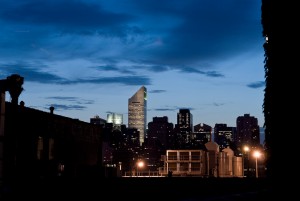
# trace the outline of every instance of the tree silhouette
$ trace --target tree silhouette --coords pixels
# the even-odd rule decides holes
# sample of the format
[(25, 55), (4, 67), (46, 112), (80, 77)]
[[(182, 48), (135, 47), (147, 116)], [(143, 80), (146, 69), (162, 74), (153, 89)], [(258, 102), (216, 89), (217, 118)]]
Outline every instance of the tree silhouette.
[(272, 139), (273, 129), (272, 125), (273, 119), (272, 121), (273, 110), (272, 106), (273, 94), (273, 90), (272, 86), (273, 80), (273, 59), (274, 61), (272, 49), (273, 45), (272, 24), (272, 20), (271, 16), (272, 12), (271, 3), (269, 0), (262, 0), (261, 11), (261, 21), (263, 29), (263, 35), (266, 39), (263, 45), (265, 53), (265, 62), (264, 66), (265, 74), (265, 84), (263, 110), (264, 115), (265, 119), (264, 127), (265, 131), (265, 142), (266, 158), (267, 176), (272, 176)]

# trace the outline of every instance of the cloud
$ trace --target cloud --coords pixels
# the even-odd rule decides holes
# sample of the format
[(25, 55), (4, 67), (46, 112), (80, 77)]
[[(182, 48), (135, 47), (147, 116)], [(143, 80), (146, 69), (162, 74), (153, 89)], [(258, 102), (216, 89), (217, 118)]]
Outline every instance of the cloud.
[(55, 110), (61, 111), (62, 110), (83, 110), (87, 108), (87, 107), (80, 105), (71, 105), (55, 104), (50, 104), (52, 105), (47, 105), (49, 106), (44, 108), (46, 109), (50, 109), (48, 108), (52, 106), (56, 109)]
[(209, 77), (224, 77), (224, 75), (218, 72), (214, 71), (202, 71), (195, 68), (189, 67), (184, 67), (186, 68), (181, 68), (181, 72), (190, 73), (195, 73), (205, 75)]
[(165, 90), (152, 90), (148, 91), (148, 93), (163, 93), (167, 91)]
[(79, 99), (76, 97), (66, 97), (58, 96), (54, 96), (52, 97), (46, 97), (46, 99), (52, 99), (61, 100), (72, 101), (76, 101)]
[(213, 106), (221, 106), (225, 105), (225, 103), (213, 103)]
[(265, 82), (263, 81), (259, 81), (257, 82), (251, 83), (246, 86), (250, 88), (256, 88), (254, 89), (259, 88), (260, 88), (265, 86)]
[(1, 18), (4, 20), (21, 24), (31, 24), (37, 26), (51, 26), (58, 27), (61, 29), (65, 29), (74, 30), (83, 29), (87, 28), (92, 29), (96, 27), (100, 28), (107, 27), (111, 27), (120, 26), (128, 21), (128, 20), (134, 18), (128, 14), (123, 14), (110, 12), (102, 9), (100, 4), (90, 3), (83, 1), (62, 1), (58, 0), (46, 1), (29, 0), (15, 5), (6, 4), (2, 5), (5, 9), (0, 13)]
[(93, 79), (85, 79), (87, 80), (80, 79), (69, 82), (64, 83), (67, 84), (84, 83), (101, 84), (110, 84), (117, 83), (127, 85), (139, 85), (137, 86), (144, 85), (151, 85), (151, 79), (145, 76), (116, 76), (114, 77), (105, 77)]
[(175, 106), (171, 107), (173, 106), (167, 106), (164, 108), (155, 108), (151, 110), (158, 111), (179, 111), (181, 109), (189, 109), (191, 111), (196, 109), (191, 107), (185, 107)]
[(58, 96), (54, 96), (52, 97), (46, 97), (46, 99), (52, 99), (60, 101), (64, 101), (75, 102), (78, 104), (92, 104), (96, 101), (92, 100), (86, 100), (76, 97), (70, 97)]
[(24, 62), (26, 63), (20, 62), (15, 63), (1, 64), (1, 67), (0, 72), (7, 76), (11, 74), (17, 74), (23, 77), (24, 77), (24, 82), (34, 82), (48, 84), (66, 82), (66, 80), (54, 74), (45, 71), (47, 68), (47, 66), (40, 63), (32, 64), (34, 63), (30, 63)]
[[(199, 62), (212, 63), (208, 60), (218, 61), (226, 59), (263, 44), (258, 44), (257, 39), (261, 34), (260, 17), (259, 11), (260, 1), (246, 0), (242, 1), (236, 0), (230, 0), (219, 2), (208, 0), (199, 1), (175, 2), (165, 1), (158, 3), (149, 0), (143, 1), (130, 0), (125, 3), (121, 1), (66, 1), (56, 0), (50, 1), (24, 0), (13, 3), (6, 1), (1, 4), (0, 23), (3, 28), (0, 37), (1, 46), (0, 53), (11, 58), (13, 53), (20, 52), (19, 56), (25, 58), (29, 55), (36, 58), (59, 59), (63, 58), (85, 57), (92, 60), (105, 58), (120, 61), (134, 61), (138, 64), (148, 64), (139, 68), (152, 68), (154, 72), (165, 71), (176, 68), (188, 73), (186, 66), (188, 65), (195, 69), (203, 69)], [(222, 77), (223, 75), (217, 71), (193, 71), (211, 77)], [(123, 66), (124, 73), (130, 73)]]
[(94, 68), (100, 71), (117, 72), (124, 74), (126, 74), (135, 75), (136, 73), (136, 72), (126, 69), (125, 69), (121, 67), (119, 67), (115, 65), (102, 65), (104, 66), (100, 66), (94, 67)]
[(158, 111), (177, 111), (177, 109), (163, 108), (156, 108), (151, 110)]
[(45, 72), (47, 66), (37, 63), (38, 64), (27, 63), (23, 63), (19, 63), (11, 64), (2, 64), (0, 71), (6, 76), (13, 74), (18, 74), (23, 77), (24, 77), (24, 81), (41, 83), (44, 84), (57, 84), (61, 85), (82, 84), (113, 84), (115, 83), (127, 85), (151, 85), (151, 80), (149, 77), (141, 75), (142, 76), (119, 76), (107, 77), (87, 78), (81, 79), (75, 78), (70, 80), (54, 74), (55, 73)]

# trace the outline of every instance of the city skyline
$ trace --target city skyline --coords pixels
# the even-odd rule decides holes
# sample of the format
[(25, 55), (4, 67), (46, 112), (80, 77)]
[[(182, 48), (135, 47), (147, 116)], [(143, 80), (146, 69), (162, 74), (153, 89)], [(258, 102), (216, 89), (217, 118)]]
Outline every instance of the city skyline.
[(123, 114), (124, 124), (128, 123), (128, 98), (142, 86), (148, 88), (147, 117), (148, 123), (154, 117), (168, 116), (169, 122), (176, 124), (177, 111), (184, 108), (190, 109), (194, 117), (193, 124), (204, 123), (213, 127), (217, 122), (236, 127), (236, 117), (248, 114), (257, 118), (261, 128), (265, 124), (262, 110), (264, 91), (264, 56), (261, 20), (261, 0), (247, 0), (242, 2), (235, 0), (219, 1), (163, 1), (159, 3), (151, 1), (55, 1), (47, 1), (25, 0), (23, 1), (3, 1), (0, 13), (0, 22), (2, 26), (0, 41), (0, 70), (1, 80), (14, 73), (24, 77), (24, 90), (18, 99), (25, 102), (25, 106), (47, 111), (51, 105), (55, 107), (54, 113), (88, 122), (95, 114), (105, 119), (109, 112)]

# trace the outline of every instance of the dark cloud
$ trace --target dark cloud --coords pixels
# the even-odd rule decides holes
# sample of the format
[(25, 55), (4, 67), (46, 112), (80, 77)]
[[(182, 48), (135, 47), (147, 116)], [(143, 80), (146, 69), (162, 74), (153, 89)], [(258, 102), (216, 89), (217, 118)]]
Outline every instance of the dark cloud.
[(152, 90), (148, 91), (148, 93), (165, 93), (167, 91), (165, 90)]
[[(49, 1), (29, 0), (17, 1), (5, 1), (1, 4), (0, 15), (0, 24), (2, 28), (0, 35), (0, 53), (10, 64), (4, 65), (0, 71), (10, 74), (16, 73), (25, 77), (25, 81), (37, 82), (47, 84), (79, 84), (83, 83), (102, 84), (151, 85), (151, 78), (147, 76), (138, 74), (137, 69), (158, 73), (173, 70), (177, 70), (183, 73), (191, 73), (216, 78), (223, 78), (224, 74), (218, 70), (213, 70), (213, 63), (263, 46), (256, 39), (261, 37), (260, 8), (261, 1), (247, 0), (230, 0), (222, 1), (212, 0), (190, 1), (176, 1), (166, 0), (158, 3), (151, 0), (129, 0), (125, 3), (121, 1), (79, 1), (53, 0)], [(101, 72), (109, 71), (119, 73), (122, 76), (67, 79), (47, 71), (49, 61), (56, 62), (74, 58), (92, 61), (101, 61), (105, 64), (94, 67)], [(246, 86), (253, 88), (263, 87), (263, 83), (253, 83)], [(24, 60), (20, 63), (14, 62), (16, 58)], [(44, 61), (40, 64), (36, 63), (32, 64), (33, 61)], [(122, 62), (129, 62), (129, 65), (122, 65)]]
[(54, 96), (52, 97), (46, 97), (46, 99), (52, 99), (62, 101), (76, 102), (78, 104), (93, 104), (94, 102), (94, 100), (84, 100), (80, 98), (76, 97), (68, 97), (58, 96)]
[(18, 74), (23, 77), (24, 77), (24, 81), (32, 82), (36, 82), (44, 84), (59, 84), (63, 85), (80, 84), (110, 84), (117, 83), (127, 85), (151, 85), (151, 78), (144, 76), (126, 76), (104, 77), (93, 78), (79, 79), (75, 79), (71, 80), (60, 77), (54, 74), (42, 71), (47, 67), (41, 64), (21, 63), (17, 63), (15, 64), (2, 64), (3, 67), (0, 70), (5, 76), (9, 76), (11, 74)]
[(18, 74), (23, 77), (24, 77), (24, 82), (35, 82), (47, 84), (54, 84), (58, 83), (65, 82), (65, 79), (62, 78), (51, 73), (43, 72), (43, 71), (48, 67), (42, 64), (36, 64), (19, 62), (19, 63), (6, 64), (2, 64), (0, 70), (3, 74), (7, 75), (7, 76), (11, 74)]
[(71, 105), (55, 104), (50, 104), (52, 105), (47, 105), (49, 106), (44, 109), (49, 109), (50, 106), (52, 106), (56, 109), (55, 110), (61, 111), (62, 110), (83, 110), (87, 108), (87, 107), (80, 105)]
[(213, 106), (221, 106), (225, 105), (225, 103), (213, 103)]
[[(28, 54), (32, 52), (50, 48), (54, 55), (63, 55), (67, 57), (101, 57), (101, 51), (106, 49), (111, 52), (113, 47), (101, 47), (103, 40), (114, 43), (113, 38), (121, 39), (118, 49), (120, 48), (118, 55), (113, 54), (115, 60), (127, 60), (146, 61), (148, 65), (152, 65), (153, 71), (157, 72), (171, 70), (170, 66), (175, 66), (184, 70), (184, 65), (190, 65), (198, 69), (203, 67), (194, 64), (200, 60), (206, 61), (210, 59), (217, 60), (222, 60), (261, 45), (256, 38), (261, 37), (260, 8), (261, 1), (247, 0), (230, 0), (222, 1), (212, 0), (190, 1), (162, 1), (158, 3), (151, 0), (141, 1), (136, 0), (107, 2), (103, 1), (67, 1), (55, 0), (51, 1), (25, 0), (12, 2), (6, 1), (2, 3), (0, 13), (2, 29), (0, 43), (3, 49), (0, 48), (0, 54), (13, 54), (6, 52), (7, 48), (17, 48), (21, 52)], [(61, 34), (70, 32), (83, 35), (83, 39), (76, 36), (71, 36), (67, 38), (60, 38)], [(222, 77), (220, 73), (212, 71), (204, 74), (213, 77)], [(38, 44), (38, 49), (28, 48), (32, 44)], [(92, 38), (88, 39), (88, 35), (98, 35), (98, 39)], [(91, 40), (98, 40), (94, 47)], [(39, 57), (39, 54), (32, 54), (31, 56)]]
[(0, 15), (3, 20), (19, 23), (29, 24), (33, 24), (37, 26), (51, 26), (63, 28), (71, 28), (75, 29), (82, 28), (90, 28), (94, 29), (96, 27), (100, 28), (107, 27), (112, 27), (121, 25), (125, 23), (133, 17), (128, 14), (124, 14), (109, 12), (102, 9), (100, 4), (96, 4), (88, 3), (85, 1), (67, 1), (53, 0), (49, 1), (27, 0), (22, 3), (14, 5), (9, 5), (2, 7), (3, 12), (0, 12)]
[(165, 65), (166, 66), (162, 65), (152, 65), (154, 66), (150, 66), (148, 69), (149, 71), (156, 72), (163, 72), (167, 71), (171, 69), (170, 67)]
[(214, 71), (202, 71), (195, 68), (187, 67), (183, 67), (185, 68), (181, 68), (181, 72), (188, 73), (195, 73), (205, 75), (209, 77), (224, 77), (224, 75), (218, 72)]
[(114, 65), (106, 65), (102, 66), (98, 66), (94, 68), (100, 71), (105, 71), (118, 72), (123, 74), (127, 74), (134, 75), (137, 73), (135, 72), (127, 69), (121, 68), (123, 67), (118, 67)]
[(181, 109), (189, 109), (190, 111), (195, 110), (195, 108), (189, 107), (182, 107), (176, 106), (170, 107), (172, 106), (167, 106), (163, 108), (155, 108), (151, 110), (158, 111), (179, 111)]
[(257, 82), (251, 83), (247, 85), (247, 87), (252, 88), (260, 88), (265, 86), (265, 82), (263, 81), (259, 81)]
[(76, 101), (79, 99), (76, 97), (66, 97), (58, 96), (54, 96), (52, 97), (46, 97), (46, 99), (52, 99), (61, 100), (72, 101)]
[(135, 1), (141, 10), (153, 18), (153, 25), (159, 19), (163, 22), (168, 19), (172, 19), (179, 22), (170, 29), (165, 29), (164, 36), (159, 39), (161, 46), (152, 50), (152, 58), (163, 63), (182, 64), (191, 63), (200, 59), (206, 60), (209, 59), (221, 60), (233, 55), (246, 51), (250, 48), (254, 48), (264, 43), (258, 44), (257, 37), (261, 37), (260, 12), (260, 1), (247, 0), (242, 2), (238, 0), (229, 0), (220, 2), (218, 1), (205, 0), (203, 1), (187, 1), (183, 2), (179, 1), (174, 3), (170, 1), (165, 1), (159, 4), (149, 1), (138, 3)]
[(117, 76), (115, 77), (105, 77), (93, 79), (83, 80), (76, 80), (69, 82), (64, 83), (66, 84), (70, 84), (83, 83), (102, 84), (110, 84), (117, 83), (127, 85), (139, 85), (137, 86), (144, 85), (151, 85), (151, 79), (145, 76)]
[(177, 109), (163, 108), (156, 108), (151, 110), (158, 111), (177, 111)]

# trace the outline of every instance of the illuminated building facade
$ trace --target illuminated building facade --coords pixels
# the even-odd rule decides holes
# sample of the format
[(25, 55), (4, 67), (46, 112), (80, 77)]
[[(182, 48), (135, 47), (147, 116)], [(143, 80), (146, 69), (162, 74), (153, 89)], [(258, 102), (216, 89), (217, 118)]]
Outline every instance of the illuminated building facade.
[(123, 115), (121, 114), (114, 113), (110, 113), (108, 114), (107, 115), (107, 123), (111, 123), (113, 124), (113, 128), (116, 129), (121, 130), (121, 126), (123, 123)]
[(142, 86), (132, 97), (128, 99), (128, 128), (135, 128), (139, 131), (140, 135), (139, 134), (139, 139), (140, 147), (144, 142), (146, 133), (147, 115), (147, 91), (146, 87)]

